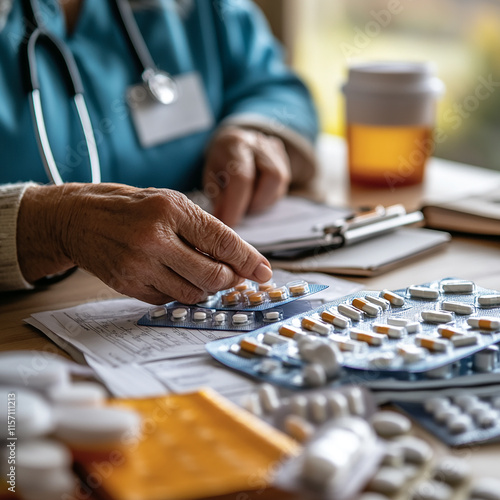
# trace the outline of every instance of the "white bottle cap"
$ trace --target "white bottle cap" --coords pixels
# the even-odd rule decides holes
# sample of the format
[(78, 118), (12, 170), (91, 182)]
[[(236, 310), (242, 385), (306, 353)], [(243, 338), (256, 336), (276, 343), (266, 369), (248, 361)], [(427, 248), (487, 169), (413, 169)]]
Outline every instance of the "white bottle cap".
[(97, 383), (89, 382), (78, 382), (61, 386), (57, 386), (50, 389), (47, 394), (48, 398), (55, 404), (59, 406), (100, 406), (105, 400), (107, 395), (105, 389)]
[(139, 414), (128, 409), (104, 407), (92, 408), (85, 407), (81, 408), (61, 407), (55, 410), (57, 425), (55, 436), (68, 444), (84, 448), (114, 444), (119, 445), (123, 437), (139, 436), (141, 419)]
[[(2, 386), (0, 388), (0, 435), (2, 438), (9, 437), (16, 437), (22, 439), (32, 438), (44, 435), (52, 431), (54, 427), (54, 417), (50, 407), (46, 401), (39, 394), (23, 389), (19, 389)], [(9, 416), (14, 416), (15, 427), (8, 426), (9, 420)]]
[(348, 80), (342, 89), (346, 97), (346, 115), (348, 123), (384, 126), (418, 126), (423, 125), (432, 126), (435, 121), (435, 111), (436, 101), (444, 92), (444, 84), (435, 74), (435, 68), (432, 63), (424, 62), (396, 62), (388, 61), (353, 64), (349, 69)]

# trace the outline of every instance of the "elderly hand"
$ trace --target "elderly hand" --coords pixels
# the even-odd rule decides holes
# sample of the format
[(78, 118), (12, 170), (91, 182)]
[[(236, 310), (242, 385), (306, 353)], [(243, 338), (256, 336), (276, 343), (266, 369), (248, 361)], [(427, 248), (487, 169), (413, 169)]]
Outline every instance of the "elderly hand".
[(207, 153), (204, 175), (204, 193), (213, 199), (214, 215), (227, 224), (234, 227), (246, 213), (258, 212), (269, 207), (286, 194), (291, 180), (290, 162), (283, 140), (257, 131), (227, 126), (216, 135)]
[(19, 264), (25, 278), (32, 282), (46, 275), (56, 273), (76, 265), (92, 273), (117, 291), (154, 304), (162, 304), (175, 299), (185, 303), (197, 303), (209, 293), (234, 286), (244, 278), (265, 282), (273, 276), (268, 261), (219, 220), (205, 212), (178, 192), (165, 189), (140, 189), (118, 184), (66, 184), (61, 186), (35, 186), (27, 189), (21, 203), (18, 219), (17, 242)]

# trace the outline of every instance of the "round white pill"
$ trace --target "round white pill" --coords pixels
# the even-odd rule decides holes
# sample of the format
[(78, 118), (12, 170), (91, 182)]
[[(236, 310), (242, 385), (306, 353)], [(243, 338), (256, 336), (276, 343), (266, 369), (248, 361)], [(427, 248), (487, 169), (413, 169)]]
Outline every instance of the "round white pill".
[(406, 475), (399, 469), (391, 467), (386, 467), (382, 466), (375, 474), (367, 486), (369, 490), (386, 495), (392, 495), (399, 491), (403, 487), (406, 482)]
[(470, 498), (485, 500), (500, 500), (500, 480), (496, 478), (483, 478), (477, 480), (472, 484), (469, 495)]
[(156, 318), (164, 316), (166, 314), (166, 310), (165, 306), (161, 306), (154, 308), (149, 311), (149, 316), (152, 318)]
[(327, 378), (324, 368), (318, 364), (308, 364), (303, 368), (302, 373), (303, 378), (305, 383), (310, 386), (315, 387), (321, 386), (326, 384)]
[(123, 408), (102, 407), (92, 408), (85, 407), (79, 408), (64, 407), (56, 409), (56, 418), (57, 422), (55, 436), (68, 444), (83, 447), (119, 444), (124, 436), (140, 435), (141, 418), (139, 414), (131, 410)]
[(171, 314), (173, 319), (176, 320), (181, 320), (186, 318), (187, 316), (188, 310), (185, 308), (176, 308), (172, 310)]
[(303, 418), (297, 415), (286, 415), (284, 422), (284, 426), (285, 432), (295, 439), (301, 443), (303, 443), (309, 439), (314, 433), (315, 429), (313, 425), (308, 422)]
[(204, 311), (195, 311), (193, 314), (193, 320), (196, 321), (205, 321), (207, 318), (207, 313)]
[(419, 438), (412, 436), (405, 436), (396, 441), (396, 444), (402, 448), (405, 457), (405, 461), (419, 465), (427, 463), (433, 457), (433, 452), (431, 448), (427, 443), (427, 442)]
[(425, 410), (430, 413), (434, 413), (439, 410), (449, 406), (452, 404), (448, 398), (440, 397), (432, 397), (425, 400), (424, 405)]
[(392, 411), (378, 411), (371, 419), (371, 423), (378, 435), (384, 438), (390, 438), (406, 434), (411, 428), (411, 423), (409, 419), (403, 415)]
[(458, 434), (464, 433), (472, 427), (472, 420), (470, 416), (465, 414), (458, 415), (454, 415), (449, 417), (446, 423), (447, 428), (451, 433)]
[(259, 397), (262, 406), (266, 412), (271, 413), (277, 410), (281, 405), (280, 399), (277, 391), (275, 387), (270, 384), (265, 383), (260, 386), (258, 390)]
[(232, 316), (232, 320), (233, 324), (244, 324), (248, 322), (248, 316), (245, 314), (241, 313), (237, 313)]
[(269, 311), (265, 313), (264, 316), (267, 321), (278, 321), (280, 318), (280, 312), (278, 311)]
[(38, 394), (25, 389), (15, 389), (4, 387), (0, 387), (0, 437), (4, 438), (8, 437), (8, 423), (9, 409), (12, 416), (12, 408), (15, 408), (15, 429), (16, 435), (26, 439), (42, 436), (52, 431), (55, 425), (53, 413), (47, 401)]
[(55, 404), (61, 406), (98, 406), (104, 403), (107, 396), (105, 389), (100, 384), (89, 382), (77, 382), (52, 389), (47, 393), (48, 398)]
[(329, 407), (333, 418), (338, 418), (348, 416), (350, 413), (349, 409), (349, 405), (346, 397), (341, 393), (336, 391), (332, 391), (327, 394), (327, 398)]
[(414, 487), (412, 498), (412, 500), (451, 500), (453, 494), (453, 490), (447, 484), (436, 481), (422, 481), (424, 482), (417, 483)]
[(341, 364), (343, 357), (336, 345), (332, 343), (318, 343), (315, 345), (313, 344), (309, 359), (312, 363), (317, 364), (322, 366), (328, 378), (332, 378), (339, 374), (342, 366)]
[(465, 481), (470, 477), (471, 473), (468, 461), (451, 456), (447, 456), (439, 460), (439, 462), (435, 464), (433, 471), (433, 476), (435, 480), (446, 483), (452, 486), (455, 486)]

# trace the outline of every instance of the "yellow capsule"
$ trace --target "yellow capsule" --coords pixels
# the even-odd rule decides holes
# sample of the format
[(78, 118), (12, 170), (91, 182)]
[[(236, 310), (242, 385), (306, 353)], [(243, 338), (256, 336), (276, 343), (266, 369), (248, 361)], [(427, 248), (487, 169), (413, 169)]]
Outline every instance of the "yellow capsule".
[(255, 292), (249, 295), (248, 294), (248, 299), (251, 305), (258, 305), (264, 303), (266, 299), (266, 293), (264, 292)]
[(281, 287), (272, 289), (267, 292), (269, 297), (272, 301), (277, 301), (284, 300), (288, 298), (288, 292), (287, 287), (283, 286)]
[(231, 291), (233, 292), (228, 292), (223, 295), (222, 296), (221, 300), (223, 305), (228, 306), (235, 305), (239, 303), (241, 299), (241, 293), (238, 291)]

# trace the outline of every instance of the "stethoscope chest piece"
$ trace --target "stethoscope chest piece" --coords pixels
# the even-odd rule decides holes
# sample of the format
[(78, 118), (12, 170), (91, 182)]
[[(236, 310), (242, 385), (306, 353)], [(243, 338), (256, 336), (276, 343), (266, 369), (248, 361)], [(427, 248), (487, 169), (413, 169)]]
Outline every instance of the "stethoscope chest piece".
[(142, 78), (147, 89), (151, 96), (158, 102), (165, 105), (169, 105), (176, 101), (178, 94), (177, 84), (174, 80), (168, 73), (155, 69), (149, 68), (142, 73)]

